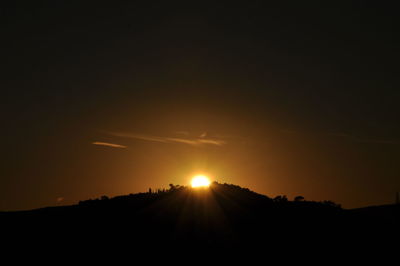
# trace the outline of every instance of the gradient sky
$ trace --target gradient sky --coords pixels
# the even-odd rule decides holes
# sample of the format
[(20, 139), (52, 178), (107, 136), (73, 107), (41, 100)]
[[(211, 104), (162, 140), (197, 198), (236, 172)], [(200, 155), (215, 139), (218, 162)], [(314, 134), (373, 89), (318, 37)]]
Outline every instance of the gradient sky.
[(1, 141), (0, 210), (15, 210), (76, 203), (80, 200), (106, 195), (111, 196), (146, 191), (150, 188), (167, 187), (169, 183), (187, 185), (192, 175), (199, 173), (208, 174), (215, 180), (239, 185), (269, 196), (286, 195), (290, 198), (299, 195), (311, 200), (332, 200), (348, 208), (395, 202), (395, 191), (400, 191), (400, 154), (399, 27), (398, 10), (386, 1), (340, 1), (243, 1), (240, 5), (229, 1), (176, 4), (170, 1), (132, 1), (84, 4), (79, 1), (22, 1), (0, 5), (1, 54), (0, 103)]

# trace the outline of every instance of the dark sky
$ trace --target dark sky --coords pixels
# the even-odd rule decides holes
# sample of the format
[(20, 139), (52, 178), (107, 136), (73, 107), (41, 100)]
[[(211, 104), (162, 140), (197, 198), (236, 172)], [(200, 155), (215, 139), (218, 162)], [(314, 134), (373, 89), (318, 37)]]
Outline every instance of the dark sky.
[(111, 196), (145, 191), (150, 187), (167, 187), (169, 183), (187, 185), (192, 174), (203, 173), (218, 181), (236, 184), (270, 196), (285, 194), (290, 198), (299, 195), (311, 200), (332, 200), (348, 208), (394, 202), (395, 191), (400, 191), (399, 58), (399, 27), (398, 10), (387, 1), (265, 1), (234, 1), (175, 3), (168, 1), (109, 1), (105, 5), (98, 1), (85, 4), (80, 1), (19, 1), (0, 5), (1, 54), (0, 103), (1, 141), (0, 210), (14, 210), (75, 203), (80, 200), (106, 195)]

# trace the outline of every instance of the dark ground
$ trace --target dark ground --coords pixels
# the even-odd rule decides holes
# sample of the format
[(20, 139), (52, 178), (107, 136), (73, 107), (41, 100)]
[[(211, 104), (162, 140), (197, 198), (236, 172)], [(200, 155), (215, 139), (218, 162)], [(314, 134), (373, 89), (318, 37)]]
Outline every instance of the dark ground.
[(365, 250), (396, 242), (399, 231), (400, 205), (390, 205), (348, 210), (342, 209), (339, 205), (329, 201), (321, 202), (314, 202), (302, 200), (290, 201), (283, 197), (271, 198), (234, 185), (213, 183), (209, 189), (197, 189), (175, 186), (168, 190), (152, 193), (142, 193), (116, 197), (82, 201), (77, 205), (61, 207), (52, 207), (28, 211), (0, 213), (0, 219), (3, 230), (3, 240), (8, 248), (17, 249), (23, 246), (33, 248), (65, 250), (93, 250), (110, 253), (126, 251), (130, 254), (140, 254), (144, 252), (178, 254), (200, 253), (205, 254), (223, 254), (228, 251), (230, 256), (259, 251), (275, 254), (276, 251), (284, 251), (290, 254), (294, 251), (299, 252), (336, 252), (340, 254), (347, 252), (353, 253), (360, 249)]

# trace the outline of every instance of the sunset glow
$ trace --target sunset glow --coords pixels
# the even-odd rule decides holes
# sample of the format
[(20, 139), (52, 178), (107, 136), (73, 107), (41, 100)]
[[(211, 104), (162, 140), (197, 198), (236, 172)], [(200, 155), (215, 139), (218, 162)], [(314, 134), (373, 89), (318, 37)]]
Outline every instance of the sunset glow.
[(210, 184), (211, 183), (209, 178), (206, 176), (202, 175), (198, 175), (194, 177), (193, 177), (191, 181), (191, 185), (193, 188), (204, 187), (208, 187)]

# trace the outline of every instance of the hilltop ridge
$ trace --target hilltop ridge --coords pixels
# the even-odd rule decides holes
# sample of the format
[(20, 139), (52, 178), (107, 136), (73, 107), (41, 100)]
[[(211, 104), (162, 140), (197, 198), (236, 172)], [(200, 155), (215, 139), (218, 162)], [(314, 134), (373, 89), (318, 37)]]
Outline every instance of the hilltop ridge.
[[(301, 196), (289, 201), (284, 195), (272, 198), (235, 185), (214, 183), (207, 188), (195, 189), (190, 187), (170, 185), (170, 188), (153, 192), (133, 194), (109, 198), (105, 196), (100, 198), (81, 201), (76, 205), (60, 207), (51, 207), (28, 211), (1, 213), (0, 218), (3, 227), (9, 228), (8, 233), (15, 235), (49, 238), (58, 241), (76, 239), (90, 245), (97, 245), (99, 241), (117, 242), (123, 239), (135, 239), (133, 245), (141, 247), (151, 245), (155, 248), (173, 249), (197, 246), (206, 246), (210, 248), (245, 249), (258, 246), (257, 242), (279, 243), (302, 240), (313, 245), (320, 243), (331, 243), (347, 237), (350, 242), (358, 241), (364, 237), (379, 237), (383, 230), (395, 232), (399, 214), (398, 206), (387, 207), (385, 212), (392, 215), (373, 215), (367, 211), (354, 211), (342, 209), (339, 204), (329, 201), (316, 202), (306, 200)], [(386, 217), (391, 217), (391, 223)]]

